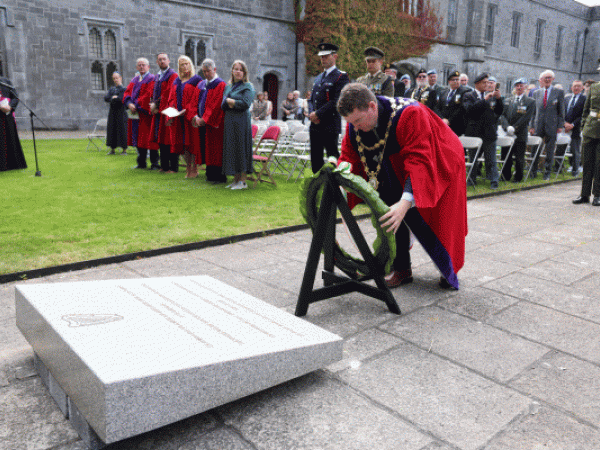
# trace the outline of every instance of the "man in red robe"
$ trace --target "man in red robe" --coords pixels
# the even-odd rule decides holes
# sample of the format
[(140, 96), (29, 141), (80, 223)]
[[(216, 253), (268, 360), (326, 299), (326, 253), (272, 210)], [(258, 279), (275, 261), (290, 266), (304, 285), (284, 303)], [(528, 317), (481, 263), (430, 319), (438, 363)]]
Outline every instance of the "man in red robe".
[(152, 128), (152, 142), (158, 144), (160, 151), (160, 172), (173, 173), (178, 171), (178, 167), (179, 155), (171, 152), (170, 132), (166, 124), (167, 117), (161, 112), (168, 107), (168, 103), (170, 92), (174, 88), (173, 84), (178, 75), (169, 65), (170, 63), (167, 53), (159, 53), (157, 56), (157, 64), (160, 69), (156, 77), (150, 110), (153, 115)]
[(123, 102), (133, 115), (136, 112), (138, 117), (129, 119), (128, 124), (128, 145), (137, 147), (138, 151), (137, 165), (135, 168), (141, 169), (146, 168), (146, 163), (147, 151), (150, 150), (151, 170), (157, 170), (161, 167), (158, 164), (158, 144), (152, 142), (152, 115), (150, 111), (150, 103), (153, 94), (155, 78), (149, 71), (149, 61), (145, 58), (138, 58), (136, 65), (138, 72), (130, 82), (124, 94)]
[[(350, 163), (352, 172), (365, 178), (378, 192), (382, 199), (392, 209), (379, 219), (383, 228), (396, 233), (397, 255), (393, 264), (393, 271), (385, 278), (389, 288), (413, 282), (410, 256), (410, 230), (423, 246), (441, 272), (440, 286), (458, 289), (459, 285), (456, 274), (464, 265), (465, 237), (467, 233), (466, 190), (466, 173), (463, 147), (455, 134), (436, 114), (418, 102), (408, 99), (377, 97), (363, 84), (353, 83), (346, 86), (342, 91), (337, 106), (339, 112), (349, 124), (343, 143), (339, 164)], [(352, 208), (358, 201), (357, 197), (349, 194), (349, 203)]]
[(216, 184), (226, 182), (226, 177), (222, 172), (223, 142), (224, 114), (221, 104), (226, 83), (217, 75), (214, 61), (210, 59), (205, 59), (202, 64), (202, 69), (204, 80), (197, 85), (198, 97), (195, 107), (189, 111), (195, 126), (199, 128), (202, 159), (206, 164), (206, 172), (207, 180)]

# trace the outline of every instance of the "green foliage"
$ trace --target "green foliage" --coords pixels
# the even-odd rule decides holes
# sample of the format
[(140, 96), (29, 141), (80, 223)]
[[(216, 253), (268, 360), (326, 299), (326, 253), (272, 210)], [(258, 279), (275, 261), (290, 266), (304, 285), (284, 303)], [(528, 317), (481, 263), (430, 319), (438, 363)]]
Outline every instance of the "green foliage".
[(320, 60), (316, 53), (316, 46), (322, 41), (335, 43), (340, 46), (338, 66), (349, 73), (351, 78), (355, 78), (365, 73), (364, 49), (369, 46), (376, 46), (384, 51), (388, 61), (399, 60), (428, 53), (435, 41), (441, 34), (441, 22), (429, 0), (420, 0), (420, 13), (414, 16), (404, 11), (408, 8), (406, 0), (377, 1), (373, 0), (306, 0), (305, 17), (300, 21), (300, 13), (297, 8), (296, 23), (297, 40), (304, 43), (306, 47), (306, 70), (309, 75), (317, 75), (321, 70)]

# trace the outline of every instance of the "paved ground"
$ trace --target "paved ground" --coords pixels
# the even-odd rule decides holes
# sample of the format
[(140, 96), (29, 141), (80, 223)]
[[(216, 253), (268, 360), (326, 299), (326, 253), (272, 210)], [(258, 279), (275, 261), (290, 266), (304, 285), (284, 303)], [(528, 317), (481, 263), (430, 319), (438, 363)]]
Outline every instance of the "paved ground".
[[(384, 303), (354, 294), (312, 305), (305, 319), (345, 337), (345, 360), (314, 373), (175, 424), (114, 445), (109, 449), (270, 449), (543, 450), (596, 450), (600, 448), (600, 233), (600, 208), (571, 205), (571, 200), (579, 193), (579, 181), (498, 197), (468, 201), (469, 225), (466, 265), (459, 275), (463, 289), (454, 293), (437, 288), (437, 272), (419, 247), (413, 249), (415, 283), (393, 290), (403, 313), (400, 317), (387, 312)], [(203, 250), (157, 257), (33, 280), (26, 283), (51, 283), (60, 281), (207, 274), (293, 313), (311, 237), (310, 232), (296, 232)], [(78, 450), (85, 447), (65, 420), (32, 369), (32, 351), (15, 327), (14, 284), (0, 286), (0, 449)]]

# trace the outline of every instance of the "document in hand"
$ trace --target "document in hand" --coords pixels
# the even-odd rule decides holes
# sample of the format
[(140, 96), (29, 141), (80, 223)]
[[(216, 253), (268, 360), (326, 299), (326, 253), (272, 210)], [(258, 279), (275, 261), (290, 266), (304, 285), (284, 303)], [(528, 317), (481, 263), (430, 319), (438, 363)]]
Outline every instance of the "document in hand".
[[(7, 108), (11, 106), (10, 105), (8, 98), (2, 98), (2, 100), (0, 102), (0, 106)], [(10, 111), (9, 111), (5, 113), (6, 115), (10, 114)]]
[(162, 111), (162, 115), (163, 114), (169, 118), (173, 118), (178, 117), (182, 115), (187, 111), (185, 110), (179, 111), (173, 107), (169, 107)]
[(135, 120), (139, 119), (139, 115), (137, 111), (135, 112), (133, 112), (129, 109), (127, 109), (126, 111), (129, 119)]

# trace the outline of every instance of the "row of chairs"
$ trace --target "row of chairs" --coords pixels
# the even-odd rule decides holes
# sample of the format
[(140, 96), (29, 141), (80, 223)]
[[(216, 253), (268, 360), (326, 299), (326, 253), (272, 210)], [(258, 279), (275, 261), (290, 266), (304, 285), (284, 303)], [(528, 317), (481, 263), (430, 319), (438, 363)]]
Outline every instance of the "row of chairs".
[[(467, 170), (467, 178), (469, 180), (475, 167), (475, 161), (480, 163), (484, 162), (484, 157), (481, 151), (482, 144), (483, 142), (481, 138), (468, 136), (460, 136), (459, 138), (465, 151), (465, 163)], [(527, 173), (523, 180), (523, 184), (529, 178), (534, 168), (534, 161), (540, 156), (539, 160), (544, 161), (545, 143), (541, 137), (529, 135), (527, 142), (527, 148), (525, 156), (525, 161), (527, 165)], [(501, 175), (508, 160), (510, 159), (515, 140), (515, 138), (508, 136), (499, 136), (496, 141), (497, 153), (496, 159)], [(561, 173), (564, 166), (565, 159), (573, 156), (570, 150), (570, 136), (561, 133), (557, 138), (556, 145), (557, 150), (562, 149), (555, 153), (555, 161), (560, 162), (555, 173), (555, 179)], [(503, 159), (501, 152), (501, 148), (508, 148), (505, 156)], [(469, 157), (470, 151), (474, 152), (475, 156), (472, 161)]]

